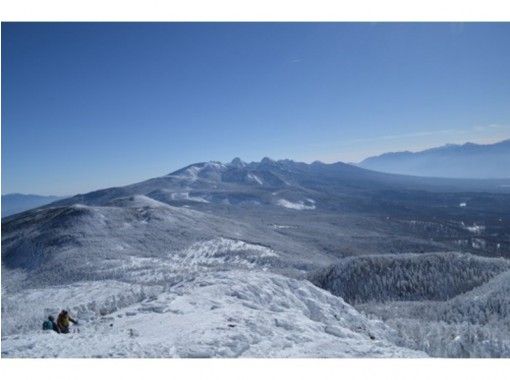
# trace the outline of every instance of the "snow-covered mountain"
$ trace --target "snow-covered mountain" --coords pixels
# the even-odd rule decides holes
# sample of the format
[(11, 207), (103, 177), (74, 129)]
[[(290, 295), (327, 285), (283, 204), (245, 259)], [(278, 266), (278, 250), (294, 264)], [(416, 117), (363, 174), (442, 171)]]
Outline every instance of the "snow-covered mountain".
[(466, 178), (510, 178), (510, 139), (496, 143), (485, 145), (470, 143), (459, 145), (451, 144), (418, 152), (408, 152), (410, 151), (388, 153), (368, 158), (359, 163), (359, 167), (383, 172), (431, 177)]
[(15, 193), (9, 194), (2, 195), (1, 201), (2, 201), (1, 213), (2, 217), (8, 216), (34, 208), (42, 206), (63, 198), (65, 197), (51, 196), (45, 196), (29, 194), (24, 194)]
[(342, 192), (344, 197), (349, 196), (355, 191), (373, 192), (399, 189), (441, 191), (445, 192), (458, 191), (477, 191), (510, 192), (510, 179), (496, 180), (473, 180), (422, 178), (381, 173), (342, 163), (326, 164), (317, 161), (309, 164), (287, 160), (274, 161), (267, 157), (258, 162), (245, 163), (238, 158), (229, 163), (207, 162), (193, 164), (164, 176), (122, 187), (110, 188), (75, 196), (55, 203), (55, 205), (64, 205), (77, 203), (95, 205), (105, 205), (114, 199), (142, 194), (163, 202), (242, 204), (286, 205), (306, 203), (306, 199), (325, 194), (327, 203), (332, 204), (329, 200), (337, 192)]
[[(105, 189), (79, 195), (2, 219), (2, 357), (75, 356), (79, 357), (278, 357), (408, 357), (434, 355), (439, 352), (413, 343), (408, 327), (400, 328), (392, 318), (383, 323), (384, 313), (365, 315), (368, 306), (397, 302), (445, 302), (482, 287), (508, 271), (508, 259), (510, 251), (510, 198), (504, 181), (471, 181), (426, 179), (378, 173), (344, 164), (302, 163), (264, 158), (261, 162), (245, 163), (238, 158), (228, 163), (210, 162), (194, 164), (161, 177), (122, 187)], [(70, 336), (39, 331), (43, 318), (63, 308), (69, 309), (81, 322)], [(497, 329), (504, 345), (510, 337)], [(489, 353), (474, 342), (481, 356)], [(453, 351), (439, 353), (444, 356), (455, 355)], [(396, 292), (415, 295), (408, 299)], [(467, 252), (488, 257), (471, 256)]]

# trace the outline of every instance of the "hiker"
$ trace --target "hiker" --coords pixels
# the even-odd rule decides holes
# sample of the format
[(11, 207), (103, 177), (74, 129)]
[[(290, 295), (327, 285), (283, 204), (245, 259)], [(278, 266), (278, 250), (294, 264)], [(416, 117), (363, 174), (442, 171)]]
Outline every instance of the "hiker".
[(42, 326), (43, 330), (52, 330), (58, 333), (60, 333), (60, 330), (52, 315), (50, 315), (47, 320), (44, 321)]
[(57, 319), (57, 326), (61, 333), (69, 333), (69, 327), (70, 323), (68, 322), (72, 322), (74, 324), (78, 324), (78, 322), (69, 316), (69, 314), (66, 310), (62, 310), (59, 315)]

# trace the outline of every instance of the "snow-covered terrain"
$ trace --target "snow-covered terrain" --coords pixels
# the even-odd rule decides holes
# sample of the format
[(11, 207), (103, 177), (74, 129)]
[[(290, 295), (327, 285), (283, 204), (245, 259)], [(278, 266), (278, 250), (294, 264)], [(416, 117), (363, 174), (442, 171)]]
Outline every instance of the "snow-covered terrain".
[(381, 318), (397, 331), (408, 347), (424, 351), (433, 356), (460, 357), (510, 357), (510, 261), (502, 259), (490, 259), (456, 253), (417, 254), (394, 257), (386, 255), (345, 259), (341, 263), (311, 275), (313, 282), (343, 297), (371, 318)]
[[(4, 255), (2, 309), (2, 355), (7, 357), (86, 356), (202, 357), (219, 356), (314, 356), (318, 357), (335, 356), (421, 356), (425, 354), (400, 347), (393, 341), (391, 329), (379, 322), (369, 320), (340, 299), (316, 287), (305, 279), (294, 279), (274, 273), (275, 268), (281, 267), (282, 254), (265, 246), (222, 237), (201, 240), (181, 248), (171, 239), (164, 239), (150, 249), (143, 237), (154, 239), (146, 230), (156, 231), (161, 223), (173, 225), (182, 234), (180, 223), (192, 223), (207, 236), (205, 226), (196, 226), (198, 221), (206, 222), (207, 215), (184, 208), (175, 208), (140, 196), (120, 199), (113, 206), (97, 207), (78, 205), (60, 210), (39, 211), (44, 224), (37, 224), (37, 229), (19, 225), (25, 237), (35, 242), (35, 246), (22, 245), (15, 256)], [(66, 308), (81, 321), (74, 334), (67, 336), (40, 331), (40, 325), (47, 314), (56, 314), (60, 308)], [(66, 242), (66, 251), (47, 249), (45, 262), (33, 261), (38, 253), (37, 244), (52, 245), (44, 238)], [(59, 234), (44, 235), (45, 228), (61, 222), (60, 218), (68, 222), (68, 227)], [(83, 239), (71, 242), (64, 239), (76, 226), (85, 227)], [(28, 277), (25, 268), (35, 266)], [(188, 225), (188, 231), (193, 232), (194, 228)], [(181, 236), (180, 243), (187, 240)]]
[(503, 259), (492, 259), (466, 254), (452, 252), (440, 253), (393, 255), (377, 255), (347, 258), (332, 266), (311, 275), (312, 282), (342, 297), (349, 302), (354, 304), (373, 301), (447, 300), (452, 297), (466, 292), (485, 283), (497, 275), (510, 269), (510, 261)]
[[(397, 346), (394, 331), (381, 322), (368, 319), (340, 299), (304, 280), (293, 279), (269, 272), (263, 263), (279, 255), (270, 249), (240, 241), (217, 239), (195, 244), (184, 250), (161, 258), (129, 257), (122, 266), (123, 280), (84, 281), (62, 286), (53, 286), (4, 293), (2, 303), (2, 356), (9, 357), (234, 357), (240, 356), (255, 357), (420, 357), (426, 354)], [(81, 322), (69, 336), (39, 330), (44, 315), (58, 313), (58, 307), (65, 307)], [(167, 281), (173, 275), (175, 280)]]
[[(2, 342), (2, 357), (50, 357), (54, 356), (73, 357), (258, 357), (396, 357), (425, 356), (421, 353), (400, 347), (391, 342), (394, 333), (382, 323), (370, 321), (341, 300), (317, 288), (305, 281), (300, 281), (269, 273), (235, 270), (200, 273), (195, 278), (180, 282), (166, 290), (153, 295), (144, 293), (144, 299), (133, 298), (131, 305), (123, 305), (128, 298), (113, 294), (105, 299), (103, 313), (96, 312), (93, 300), (90, 308), (70, 307), (71, 311), (83, 321), (76, 329), (77, 333), (67, 336), (38, 330), (38, 325), (33, 326), (33, 331), (5, 336)], [(96, 284), (99, 289), (78, 289), (107, 295), (113, 290), (107, 284)], [(32, 307), (44, 305), (32, 302)], [(74, 290), (67, 288), (70, 297)]]
[(510, 271), (506, 271), (482, 285), (445, 301), (422, 301), (358, 304), (358, 309), (373, 317), (381, 318), (388, 324), (395, 328), (401, 338), (407, 341), (406, 346), (425, 351), (431, 356), (454, 357), (510, 357)]
[[(502, 193), (470, 193), (474, 186), (494, 188), (492, 183), (440, 182), (375, 173), (343, 164), (298, 163), (287, 160), (275, 161), (266, 158), (259, 163), (245, 163), (238, 159), (226, 164), (215, 162), (193, 164), (176, 172), (129, 186), (95, 191), (2, 219), (2, 357), (403, 357), (444, 356), (508, 356), (508, 302), (510, 229), (507, 224), (510, 195)], [(40, 330), (42, 322), (49, 314), (56, 315), (64, 307), (80, 322), (68, 336)], [(469, 200), (469, 207), (459, 207), (459, 203)], [(462, 328), (475, 332), (463, 335)]]

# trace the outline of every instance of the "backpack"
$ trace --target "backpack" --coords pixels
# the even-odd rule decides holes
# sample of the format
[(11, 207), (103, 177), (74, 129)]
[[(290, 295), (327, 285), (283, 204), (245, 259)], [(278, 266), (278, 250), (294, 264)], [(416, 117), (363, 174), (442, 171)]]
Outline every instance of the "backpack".
[(47, 320), (43, 322), (42, 329), (45, 330), (51, 330), (53, 329), (53, 325), (51, 321)]

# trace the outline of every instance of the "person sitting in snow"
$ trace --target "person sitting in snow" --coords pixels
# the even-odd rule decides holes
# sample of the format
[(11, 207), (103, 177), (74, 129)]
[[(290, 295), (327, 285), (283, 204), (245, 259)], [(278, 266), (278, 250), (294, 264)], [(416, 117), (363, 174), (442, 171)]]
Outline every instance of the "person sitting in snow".
[(74, 323), (72, 324), (77, 324), (78, 322), (69, 316), (69, 314), (66, 310), (62, 310), (59, 315), (57, 319), (57, 326), (61, 333), (67, 333), (71, 332), (69, 330), (70, 322)]
[(48, 319), (43, 322), (43, 330), (52, 330), (58, 333), (60, 333), (60, 330), (57, 324), (56, 322), (55, 324), (54, 317), (52, 315), (48, 316)]

